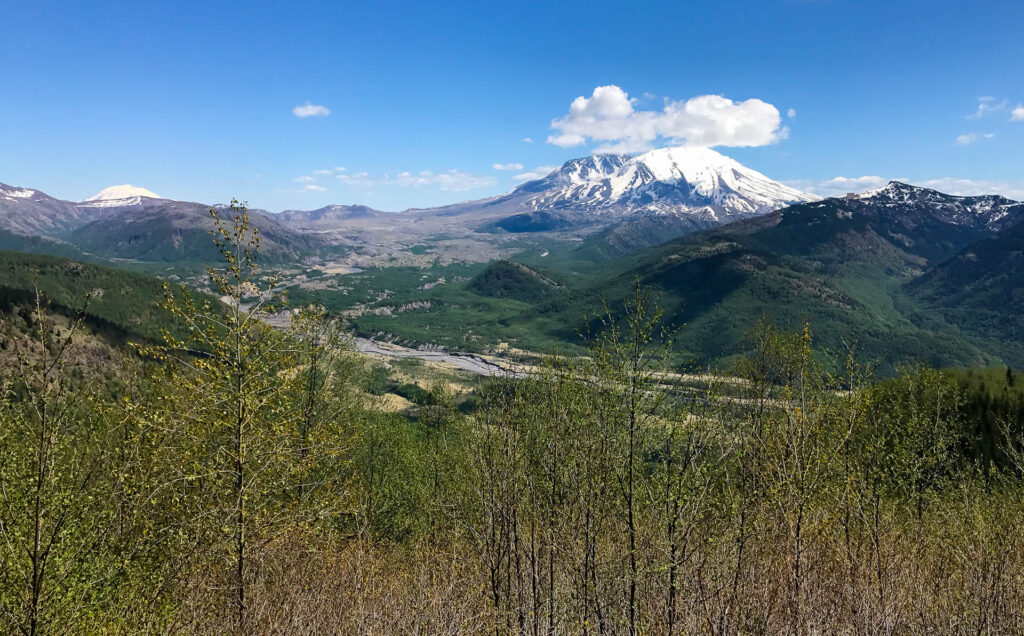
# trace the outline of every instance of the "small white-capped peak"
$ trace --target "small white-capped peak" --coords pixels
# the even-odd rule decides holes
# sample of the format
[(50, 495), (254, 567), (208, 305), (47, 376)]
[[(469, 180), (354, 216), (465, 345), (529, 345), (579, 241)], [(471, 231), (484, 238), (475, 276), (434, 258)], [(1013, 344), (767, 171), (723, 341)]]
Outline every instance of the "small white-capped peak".
[(147, 189), (133, 186), (129, 184), (109, 186), (96, 194), (86, 199), (85, 202), (109, 201), (116, 200), (129, 199), (137, 197), (163, 198)]

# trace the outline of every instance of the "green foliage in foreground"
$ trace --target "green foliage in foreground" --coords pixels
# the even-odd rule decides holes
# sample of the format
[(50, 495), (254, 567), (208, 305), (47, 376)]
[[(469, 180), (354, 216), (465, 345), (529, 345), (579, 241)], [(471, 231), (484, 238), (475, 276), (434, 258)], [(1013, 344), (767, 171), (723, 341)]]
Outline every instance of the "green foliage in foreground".
[[(146, 349), (123, 370), (116, 396), (104, 384), (109, 376), (81, 377), (71, 363), (82, 325), (56, 330), (37, 304), (30, 334), (5, 341), (0, 420), (0, 623), (7, 632), (383, 633), (387, 632), (620, 633), (1018, 632), (1024, 625), (1024, 542), (1018, 530), (1024, 499), (1020, 380), (1009, 370), (942, 372), (916, 365), (881, 383), (849, 356), (827, 365), (814, 350), (811, 327), (792, 333), (761, 325), (732, 377), (708, 376), (698, 386), (666, 371), (681, 332), (666, 327), (666, 314), (636, 287), (621, 306), (593, 323), (586, 358), (550, 358), (530, 377), (493, 379), (470, 408), (461, 409), (443, 385), (412, 389), (364, 367), (348, 352), (344, 336), (321, 308), (303, 307), (288, 330), (271, 330), (264, 320), (279, 307), (277, 289), (256, 274), (259, 235), (250, 229), (244, 209), (235, 209), (233, 223), (218, 224), (223, 266), (208, 273), (229, 309), (190, 295), (166, 295), (163, 306), (186, 330)], [(409, 416), (377, 412), (367, 393), (404, 390), (417, 404)]]

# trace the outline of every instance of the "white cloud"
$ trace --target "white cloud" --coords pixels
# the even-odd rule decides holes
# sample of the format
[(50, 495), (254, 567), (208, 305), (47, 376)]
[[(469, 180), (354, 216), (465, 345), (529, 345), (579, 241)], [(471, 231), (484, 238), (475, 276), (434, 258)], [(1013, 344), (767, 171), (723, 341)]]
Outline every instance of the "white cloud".
[(605, 142), (596, 152), (612, 151), (627, 152), (646, 150), (659, 140), (696, 146), (760, 146), (774, 143), (788, 136), (788, 129), (781, 126), (781, 116), (776, 107), (757, 98), (736, 102), (718, 95), (697, 96), (684, 101), (666, 100), (662, 111), (634, 109), (636, 101), (617, 85), (596, 87), (590, 98), (580, 96), (573, 101), (566, 116), (553, 120), (551, 126), (557, 133), (548, 137), (547, 142), (563, 147), (579, 146), (589, 141)]
[(337, 173), (344, 172), (347, 168), (338, 166), (340, 167), (313, 170), (312, 175), (323, 176), (329, 176)]
[(974, 113), (967, 115), (967, 119), (979, 119), (987, 115), (1003, 110), (1009, 105), (1009, 101), (1005, 99), (999, 100), (991, 96), (978, 97), (978, 104), (977, 109)]
[(973, 196), (989, 194), (999, 194), (1015, 200), (1024, 200), (1024, 181), (1013, 182), (980, 180), (947, 177), (942, 178), (916, 181), (912, 184), (933, 189), (950, 194), (962, 196)]
[(307, 102), (307, 104), (296, 106), (292, 109), (292, 113), (299, 118), (314, 117), (320, 117), (329, 115), (330, 111), (327, 107), (320, 105), (314, 105)]
[(559, 167), (555, 165), (538, 166), (531, 170), (514, 176), (514, 180), (518, 182), (524, 182), (543, 178)]
[(1014, 108), (1011, 113), (1011, 121), (1024, 121), (1024, 104), (1020, 104)]
[(373, 176), (366, 172), (336, 175), (336, 179), (347, 185), (361, 187), (377, 186), (422, 187), (436, 187), (443, 191), (458, 192), (477, 189), (496, 185), (497, 181), (493, 176), (472, 175), (455, 169), (446, 171), (438, 172), (427, 170), (416, 172), (403, 171), (395, 175), (386, 174), (381, 176)]
[(496, 185), (495, 177), (474, 175), (455, 170), (437, 173), (428, 170), (413, 174), (405, 172), (395, 176), (394, 183), (401, 186), (437, 186), (440, 190), (457, 192), (471, 190)]
[(520, 163), (507, 163), (509, 164), (493, 163), (492, 166), (494, 170), (504, 171), (511, 170), (522, 170), (524, 166)]
[(789, 108), (787, 112), (787, 117), (790, 118), (795, 118), (796, 116), (796, 110), (793, 108)]
[(849, 177), (840, 176), (821, 181), (807, 180), (787, 181), (788, 185), (826, 197), (841, 196), (848, 193), (857, 193), (885, 186), (891, 180), (899, 181), (959, 196), (974, 196), (988, 194), (1000, 194), (1009, 198), (1019, 200), (1024, 199), (1024, 181), (1014, 182), (979, 180), (949, 177), (919, 180), (902, 177), (865, 176)]
[(827, 180), (795, 180), (785, 182), (789, 185), (798, 189), (814, 193), (824, 197), (841, 196), (848, 193), (859, 192), (884, 186), (889, 182), (889, 178), (871, 175), (866, 175), (857, 177), (838, 176)]
[(890, 179), (872, 175), (865, 175), (858, 177), (846, 177), (840, 176), (832, 178), (826, 182), (827, 186), (831, 186), (838, 190), (843, 190), (844, 192), (859, 191), (881, 187), (888, 183)]
[(293, 181), (301, 183), (306, 183), (315, 181), (315, 178), (311, 176), (301, 176), (294, 179), (293, 180)]
[(336, 179), (348, 185), (359, 186), (366, 186), (373, 185), (374, 181), (367, 172), (357, 172), (359, 173), (347, 174), (337, 174)]
[(307, 191), (311, 191), (322, 192), (326, 191), (325, 187), (317, 185), (307, 185), (303, 188)]
[(973, 132), (956, 136), (955, 143), (960, 146), (964, 146), (969, 145), (980, 139), (989, 139), (994, 138), (995, 135), (991, 133), (978, 133)]
[(527, 143), (533, 143), (533, 139), (530, 137), (524, 137), (522, 140), (522, 142)]

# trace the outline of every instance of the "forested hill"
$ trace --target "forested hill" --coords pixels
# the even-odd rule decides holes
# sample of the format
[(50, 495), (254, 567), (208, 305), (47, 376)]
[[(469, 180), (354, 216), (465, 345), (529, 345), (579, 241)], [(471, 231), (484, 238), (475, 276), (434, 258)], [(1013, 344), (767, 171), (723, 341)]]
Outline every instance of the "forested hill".
[(879, 361), (887, 372), (921, 361), (934, 366), (980, 366), (1008, 363), (1016, 367), (1024, 364), (1020, 343), (1019, 237), (1024, 233), (1024, 205), (991, 197), (955, 197), (895, 182), (875, 194), (794, 205), (777, 212), (688, 236), (653, 250), (634, 267), (598, 285), (591, 294), (619, 302), (637, 280), (661, 292), (664, 303), (686, 325), (677, 342), (701, 360), (719, 361), (744, 353), (750, 328), (764, 317), (792, 330), (809, 321), (818, 343), (837, 351), (854, 342), (863, 359)]
[(0, 251), (0, 311), (6, 313), (18, 308), (23, 309), (34, 306), (36, 288), (52, 312), (75, 318), (84, 307), (86, 321), (93, 327), (110, 331), (113, 336), (159, 340), (161, 327), (173, 326), (168, 313), (156, 305), (163, 297), (163, 281), (148, 275), (51, 256), (7, 251)]

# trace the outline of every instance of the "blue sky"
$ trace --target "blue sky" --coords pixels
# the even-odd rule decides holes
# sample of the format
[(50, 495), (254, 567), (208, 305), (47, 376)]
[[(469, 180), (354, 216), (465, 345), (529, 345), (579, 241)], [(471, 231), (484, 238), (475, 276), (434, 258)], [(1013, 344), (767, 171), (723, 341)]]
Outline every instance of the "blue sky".
[[(893, 176), (960, 192), (998, 191), (1024, 198), (1024, 108), (1024, 59), (1019, 41), (1024, 22), (1024, 2), (798, 0), (722, 1), (709, 2), (478, 3), (338, 2), (15, 2), (4, 5), (0, 43), (0, 180), (77, 201), (113, 184), (130, 183), (172, 198), (215, 203), (237, 197), (266, 209), (313, 208), (329, 203), (363, 203), (383, 209), (430, 206), (504, 192), (535, 170), (606, 147), (634, 150), (676, 143), (706, 143), (769, 176), (824, 193), (867, 188)], [(573, 99), (593, 97), (598, 86), (609, 88), (571, 114)]]

